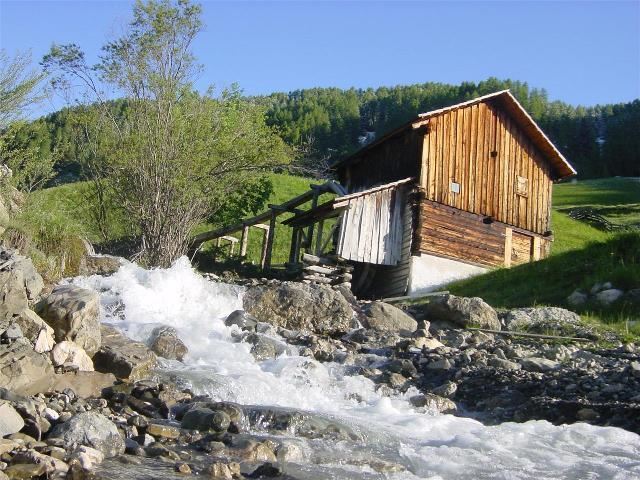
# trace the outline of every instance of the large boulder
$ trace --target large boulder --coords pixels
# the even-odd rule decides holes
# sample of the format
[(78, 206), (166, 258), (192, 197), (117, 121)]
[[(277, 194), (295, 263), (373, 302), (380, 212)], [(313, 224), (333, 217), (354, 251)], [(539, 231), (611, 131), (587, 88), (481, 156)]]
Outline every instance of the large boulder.
[(72, 341), (63, 341), (54, 346), (51, 352), (51, 357), (53, 365), (57, 367), (64, 365), (74, 366), (78, 371), (85, 371), (89, 372), (94, 370), (93, 363), (91, 359), (81, 347)]
[(292, 282), (285, 282), (275, 285), (252, 287), (246, 292), (243, 300), (244, 310), (261, 321), (288, 329), (330, 335), (340, 335), (350, 331), (353, 314), (352, 308), (342, 295), (325, 285), (317, 285)]
[(99, 316), (99, 296), (97, 292), (72, 285), (63, 285), (56, 287), (48, 297), (38, 305), (40, 315), (54, 330), (55, 338), (58, 343), (67, 340), (73, 341), (86, 351), (91, 358), (98, 350), (101, 344), (101, 338)]
[(149, 345), (152, 351), (163, 358), (182, 361), (184, 357), (188, 353), (188, 349), (179, 337), (175, 328), (168, 326), (160, 326), (153, 330), (149, 341)]
[(378, 301), (375, 301), (368, 305), (365, 311), (365, 317), (364, 319), (365, 327), (378, 331), (413, 332), (417, 329), (417, 321), (402, 310), (390, 304)]
[(553, 332), (561, 334), (568, 333), (574, 333), (575, 329), (580, 323), (580, 316), (574, 312), (558, 307), (533, 307), (525, 308), (513, 309), (507, 312), (503, 317), (504, 324), (508, 330), (517, 331), (525, 331), (535, 333), (548, 333)]
[(471, 327), (483, 328), (497, 330), (501, 330), (501, 325), (495, 310), (480, 298), (476, 297), (459, 297), (452, 295), (442, 295), (434, 298), (425, 307), (424, 311), (426, 318), (432, 322), (447, 322), (462, 328)]
[(106, 457), (113, 457), (123, 453), (125, 449), (125, 443), (122, 437), (121, 437), (115, 424), (102, 414), (92, 411), (75, 414), (71, 419), (63, 423), (56, 425), (49, 434), (48, 438), (59, 438), (63, 440), (66, 447), (72, 448), (82, 445), (94, 448), (99, 451)]
[(19, 432), (24, 426), (24, 421), (20, 414), (16, 411), (10, 403), (2, 400), (0, 400), (0, 438), (4, 437), (11, 434)]
[(21, 338), (9, 345), (0, 345), (0, 385), (18, 394), (29, 395), (47, 391), (53, 382), (54, 373), (53, 366), (45, 355), (35, 352), (30, 342), (26, 338)]
[(147, 346), (142, 343), (131, 340), (114, 328), (106, 325), (101, 325), (101, 330), (102, 344), (98, 352), (94, 355), (93, 360), (95, 370), (99, 372), (110, 373), (123, 380), (134, 381), (140, 380), (149, 376), (157, 362), (156, 356)]

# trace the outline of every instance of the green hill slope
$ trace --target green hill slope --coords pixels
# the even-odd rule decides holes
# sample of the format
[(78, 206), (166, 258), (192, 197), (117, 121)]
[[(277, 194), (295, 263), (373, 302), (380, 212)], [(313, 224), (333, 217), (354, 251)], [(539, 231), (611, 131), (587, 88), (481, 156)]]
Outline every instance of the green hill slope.
[[(554, 190), (554, 209), (552, 216), (555, 238), (550, 258), (541, 261), (508, 269), (498, 269), (484, 275), (451, 284), (447, 288), (456, 295), (483, 297), (492, 306), (506, 308), (545, 305), (567, 306), (566, 299), (575, 289), (589, 290), (596, 283), (609, 281), (617, 288), (625, 290), (640, 288), (640, 231), (635, 229), (625, 232), (606, 232), (567, 216), (568, 209), (576, 207), (588, 207), (600, 213), (613, 223), (629, 226), (640, 225), (640, 183), (637, 179), (612, 178), (555, 185)], [(579, 310), (584, 317), (611, 324), (640, 335), (640, 326), (633, 323), (640, 319), (639, 309), (622, 301), (605, 308), (589, 303)]]

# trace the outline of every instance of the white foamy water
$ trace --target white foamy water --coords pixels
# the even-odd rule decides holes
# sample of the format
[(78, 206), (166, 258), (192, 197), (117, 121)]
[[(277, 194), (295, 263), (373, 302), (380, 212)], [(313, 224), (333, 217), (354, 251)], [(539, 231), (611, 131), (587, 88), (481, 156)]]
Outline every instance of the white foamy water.
[[(258, 362), (251, 356), (249, 344), (234, 341), (231, 329), (223, 324), (229, 312), (242, 308), (242, 288), (208, 281), (193, 270), (185, 257), (168, 269), (145, 270), (134, 264), (127, 264), (111, 277), (79, 277), (72, 282), (101, 291), (103, 321), (114, 325), (135, 339), (145, 340), (153, 328), (161, 324), (174, 326), (190, 351), (184, 362), (164, 362), (163, 369), (189, 383), (196, 392), (211, 395), (214, 399), (231, 401), (243, 404), (289, 407), (315, 413), (339, 422), (358, 433), (360, 440), (350, 441), (304, 440), (303, 449), (307, 449), (306, 462), (314, 465), (316, 474), (306, 478), (338, 478), (523, 479), (640, 479), (640, 436), (621, 429), (580, 424), (559, 427), (543, 421), (485, 426), (474, 420), (445, 415), (434, 416), (416, 411), (406, 399), (412, 394), (390, 398), (376, 392), (373, 383), (365, 377), (347, 374), (343, 365), (323, 364), (295, 354), (295, 349), (273, 360)], [(404, 470), (383, 473), (380, 464), (400, 464)], [(290, 470), (303, 477), (308, 468), (299, 464)]]

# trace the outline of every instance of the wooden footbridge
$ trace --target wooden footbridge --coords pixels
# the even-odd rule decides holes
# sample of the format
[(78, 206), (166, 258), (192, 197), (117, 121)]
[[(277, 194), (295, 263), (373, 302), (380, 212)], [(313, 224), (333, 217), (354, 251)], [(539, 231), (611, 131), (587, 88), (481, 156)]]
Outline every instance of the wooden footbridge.
[[(296, 265), (302, 247), (319, 255), (329, 243), (332, 235), (327, 235), (323, 240), (323, 223), (325, 219), (338, 216), (340, 211), (328, 207), (333, 202), (327, 202), (326, 206), (318, 205), (319, 197), (325, 193), (341, 196), (346, 194), (345, 189), (338, 183), (334, 181), (329, 181), (323, 184), (312, 184), (308, 191), (281, 204), (268, 204), (268, 210), (256, 216), (245, 219), (235, 224), (199, 234), (192, 239), (191, 244), (192, 249), (197, 250), (205, 242), (215, 240), (217, 247), (221, 247), (225, 244), (229, 245), (229, 253), (233, 255), (239, 243), (238, 256), (246, 257), (250, 228), (262, 230), (262, 249), (260, 265), (263, 270), (269, 270), (272, 266), (272, 258), (273, 246), (278, 218), (282, 214), (293, 213), (292, 217), (283, 222), (292, 228), (292, 237), (288, 265)], [(311, 201), (310, 208), (306, 210), (298, 208)], [(313, 246), (315, 224), (319, 223), (314, 245)], [(240, 238), (231, 235), (240, 232)]]

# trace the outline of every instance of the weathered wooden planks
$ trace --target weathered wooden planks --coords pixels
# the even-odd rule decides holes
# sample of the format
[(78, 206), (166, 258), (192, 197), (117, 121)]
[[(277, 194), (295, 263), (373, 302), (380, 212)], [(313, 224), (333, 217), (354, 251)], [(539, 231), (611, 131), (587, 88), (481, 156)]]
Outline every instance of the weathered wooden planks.
[(511, 266), (545, 257), (548, 253), (548, 245), (551, 240), (523, 229), (510, 226), (502, 222), (490, 220), (485, 217), (424, 199), (419, 204), (419, 236), (413, 247), (414, 253), (426, 253), (485, 266)]
[(374, 264), (395, 265), (399, 262), (401, 255), (403, 234), (402, 213), (404, 209), (404, 186), (394, 185), (388, 188), (375, 190), (365, 195), (354, 196), (346, 199), (348, 205), (343, 214), (337, 250), (338, 255), (345, 259)]
[[(422, 143), (420, 181), (428, 199), (447, 205), (481, 215), (490, 216), (498, 221), (537, 233), (542, 234), (550, 229), (549, 213), (551, 192), (551, 172), (542, 155), (508, 113), (486, 101), (447, 112), (429, 119), (429, 129)], [(528, 195), (516, 195), (517, 176), (528, 179)], [(460, 193), (452, 193), (451, 182), (460, 183)]]

